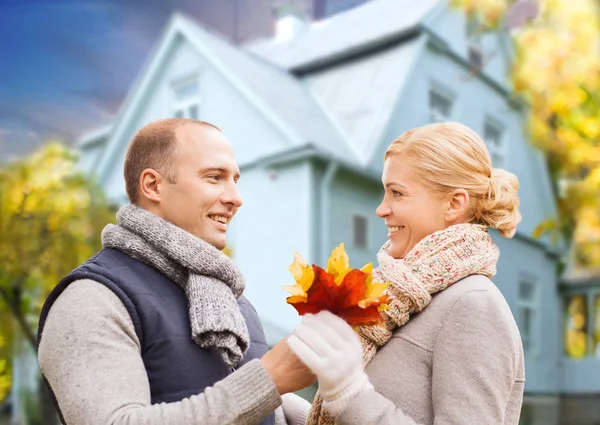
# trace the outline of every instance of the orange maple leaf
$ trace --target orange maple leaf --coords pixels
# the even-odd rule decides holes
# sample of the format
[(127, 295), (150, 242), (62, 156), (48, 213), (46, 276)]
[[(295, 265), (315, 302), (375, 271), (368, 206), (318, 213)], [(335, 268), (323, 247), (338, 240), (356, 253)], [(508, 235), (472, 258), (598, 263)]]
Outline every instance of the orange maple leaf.
[(387, 296), (383, 293), (390, 283), (374, 283), (372, 275), (373, 263), (368, 263), (360, 270), (351, 268), (342, 242), (338, 247), (334, 249), (328, 261), (327, 270), (315, 265), (309, 266), (299, 254), (295, 253), (294, 262), (290, 265), (289, 269), (297, 283), (292, 286), (284, 287), (291, 295), (285, 300), (294, 307), (300, 315), (327, 310), (347, 321), (351, 325), (373, 325), (382, 323), (380, 311), (386, 308)]

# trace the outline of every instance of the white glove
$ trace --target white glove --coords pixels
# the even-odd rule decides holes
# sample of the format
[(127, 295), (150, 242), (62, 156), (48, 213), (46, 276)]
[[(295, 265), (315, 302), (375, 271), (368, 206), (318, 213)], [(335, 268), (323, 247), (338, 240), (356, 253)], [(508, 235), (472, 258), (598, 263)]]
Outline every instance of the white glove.
[(308, 314), (303, 316), (302, 322), (294, 331), (287, 341), (290, 348), (313, 372), (317, 377), (319, 384), (319, 389), (324, 401), (323, 406), (331, 415), (335, 416), (343, 411), (352, 398), (364, 390), (373, 388), (362, 366), (362, 349), (358, 336), (354, 331), (345, 321), (329, 312), (323, 311), (315, 315)]

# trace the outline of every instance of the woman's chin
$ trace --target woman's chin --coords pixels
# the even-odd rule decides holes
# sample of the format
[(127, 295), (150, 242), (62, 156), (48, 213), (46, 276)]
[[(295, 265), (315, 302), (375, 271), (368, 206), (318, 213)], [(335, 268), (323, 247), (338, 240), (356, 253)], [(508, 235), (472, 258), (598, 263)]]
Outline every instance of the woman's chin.
[(393, 258), (398, 259), (402, 259), (406, 255), (405, 248), (404, 246), (400, 246), (396, 243), (393, 242), (395, 241), (391, 241), (390, 245), (388, 248), (388, 254)]

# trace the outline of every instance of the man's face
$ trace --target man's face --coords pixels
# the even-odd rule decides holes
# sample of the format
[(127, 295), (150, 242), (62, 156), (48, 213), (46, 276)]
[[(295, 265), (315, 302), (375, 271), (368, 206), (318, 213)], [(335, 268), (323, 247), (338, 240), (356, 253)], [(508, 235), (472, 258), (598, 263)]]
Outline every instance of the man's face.
[(163, 218), (220, 249), (226, 247), (226, 232), (230, 221), (242, 203), (237, 186), (239, 171), (231, 144), (220, 131), (209, 126), (194, 124), (185, 124), (176, 130), (177, 144), (177, 151), (175, 155), (176, 183), (170, 183), (162, 179), (160, 186), (160, 199), (157, 213)]

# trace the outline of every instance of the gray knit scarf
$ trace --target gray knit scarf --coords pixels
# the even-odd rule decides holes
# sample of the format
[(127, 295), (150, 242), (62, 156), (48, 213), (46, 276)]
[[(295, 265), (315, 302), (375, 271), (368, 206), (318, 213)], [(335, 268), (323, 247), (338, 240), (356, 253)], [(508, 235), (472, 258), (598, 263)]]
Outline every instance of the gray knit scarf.
[(240, 271), (227, 256), (213, 246), (188, 232), (144, 209), (133, 205), (128, 205), (121, 208), (117, 214), (118, 225), (107, 224), (102, 233), (102, 243), (104, 247), (116, 249), (157, 269), (181, 287), (184, 291), (188, 301), (192, 338), (201, 348), (216, 347), (227, 364), (233, 367), (241, 360), (249, 345), (249, 336), (247, 326), (236, 300), (241, 296), (245, 288), (245, 281)]

